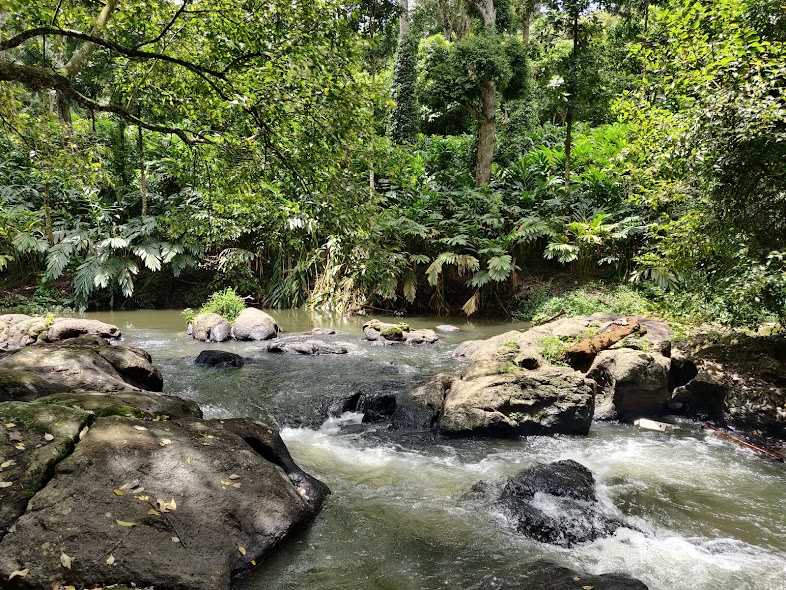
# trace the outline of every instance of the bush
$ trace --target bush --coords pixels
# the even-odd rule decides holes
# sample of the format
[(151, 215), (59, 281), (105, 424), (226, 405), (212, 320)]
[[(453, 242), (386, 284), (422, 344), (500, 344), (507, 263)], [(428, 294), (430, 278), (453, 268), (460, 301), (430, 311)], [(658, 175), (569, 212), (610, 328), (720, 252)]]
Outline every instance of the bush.
[(240, 313), (246, 307), (245, 302), (240, 296), (238, 296), (233, 288), (228, 288), (223, 291), (214, 292), (200, 310), (199, 313), (214, 313), (220, 315), (232, 323)]
[(600, 283), (591, 283), (575, 289), (556, 294), (550, 295), (545, 288), (541, 288), (521, 304), (515, 315), (517, 320), (541, 323), (563, 310), (567, 317), (597, 313), (641, 314), (653, 309), (653, 303), (633, 288), (623, 285), (608, 286)]

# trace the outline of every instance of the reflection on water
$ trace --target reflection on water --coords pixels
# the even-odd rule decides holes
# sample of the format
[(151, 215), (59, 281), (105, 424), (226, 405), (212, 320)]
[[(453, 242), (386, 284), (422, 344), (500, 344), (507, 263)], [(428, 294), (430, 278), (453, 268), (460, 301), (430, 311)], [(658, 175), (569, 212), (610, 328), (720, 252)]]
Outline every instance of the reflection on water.
[[(322, 400), (376, 381), (393, 381), (407, 388), (438, 372), (458, 366), (449, 356), (459, 341), (490, 336), (519, 326), (508, 323), (451, 321), (463, 331), (441, 335), (441, 341), (430, 347), (376, 346), (360, 341), (363, 318), (347, 319), (288, 310), (273, 313), (290, 337), (316, 326), (333, 327), (338, 334), (319, 338), (348, 347), (347, 356), (311, 357), (266, 354), (256, 343), (202, 344), (187, 338), (179, 313), (166, 311), (89, 314), (124, 329), (126, 344), (147, 348), (164, 374), (166, 390), (198, 401), (209, 416), (252, 416), (277, 423), (297, 463), (330, 485), (333, 492), (315, 523), (282, 547), (259, 568), (236, 582), (237, 590), (464, 589), (491, 575), (501, 579), (517, 575), (528, 562), (543, 558), (592, 573), (622, 571), (639, 578), (655, 590), (733, 589), (780, 590), (786, 588), (786, 470), (685, 422), (676, 434), (642, 433), (626, 425), (596, 424), (588, 437), (532, 437), (516, 440), (455, 440), (357, 425), (358, 416), (347, 415), (318, 427), (311, 422)], [(629, 525), (610, 537), (574, 549), (551, 548), (516, 535), (487, 499), (466, 493), (479, 480), (493, 484), (536, 462), (573, 458), (595, 472), (602, 504)], [(193, 359), (204, 348), (227, 349), (250, 358), (245, 367), (220, 371), (194, 366)], [(413, 327), (434, 327), (445, 319), (406, 317)]]

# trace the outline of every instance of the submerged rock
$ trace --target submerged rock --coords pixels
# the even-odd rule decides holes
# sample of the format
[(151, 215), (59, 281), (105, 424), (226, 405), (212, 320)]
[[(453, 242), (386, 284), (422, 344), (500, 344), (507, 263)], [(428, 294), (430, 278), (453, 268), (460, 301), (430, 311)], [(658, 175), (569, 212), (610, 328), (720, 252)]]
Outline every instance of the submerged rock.
[(211, 313), (204, 313), (196, 316), (193, 321), (191, 335), (194, 339), (202, 341), (222, 342), (230, 339), (232, 329), (230, 323), (224, 318), (217, 314)]
[(332, 355), (345, 354), (348, 352), (346, 348), (334, 345), (330, 345), (320, 340), (310, 340), (301, 341), (297, 340), (271, 343), (267, 348), (267, 352), (278, 353), (285, 353), (307, 355)]
[(435, 327), (436, 331), (445, 332), (459, 332), (460, 330), (461, 329), (457, 327), (452, 325), (439, 325)]
[(119, 346), (110, 346), (105, 344), (97, 346), (92, 345), (46, 344), (23, 348), (0, 358), (0, 368), (26, 372), (68, 389), (90, 391), (121, 391), (131, 389), (142, 389), (159, 392), (163, 386), (163, 380), (159, 371), (152, 363), (150, 355), (141, 349)]
[(580, 572), (549, 562), (540, 560), (533, 563), (526, 567), (524, 572), (514, 577), (490, 575), (485, 578), (478, 584), (471, 586), (466, 590), (580, 590), (584, 589), (601, 590), (648, 590), (647, 586), (642, 582), (626, 574), (618, 573), (607, 573), (595, 575)]
[(202, 350), (195, 360), (195, 364), (205, 366), (216, 368), (243, 367), (246, 362), (242, 356), (227, 351), (215, 350)]
[[(29, 573), (18, 581), (24, 588), (49, 588), (53, 579), (78, 587), (104, 586), (132, 581), (139, 587), (151, 586), (161, 590), (187, 589), (228, 590), (231, 576), (254, 566), (284, 537), (312, 520), (329, 490), (295, 466), (274, 429), (248, 419), (203, 421), (195, 418), (145, 423), (125, 417), (109, 417), (98, 420), (58, 468), (51, 481), (29, 501), (29, 509), (0, 543), (0, 576), (7, 581), (11, 572), (27, 569)], [(61, 554), (66, 554), (71, 568), (63, 568)]]
[(596, 495), (594, 477), (587, 468), (572, 460), (564, 460), (545, 465), (537, 465), (522, 471), (507, 482), (496, 502), (513, 522), (517, 530), (529, 537), (542, 542), (568, 547), (610, 535), (621, 526), (620, 522), (603, 514), (599, 507)]
[(233, 337), (238, 340), (244, 340), (259, 341), (271, 339), (276, 337), (280, 331), (277, 323), (274, 318), (262, 310), (254, 308), (245, 308), (238, 316), (233, 323), (232, 332)]
[(336, 331), (330, 328), (314, 327), (310, 331), (303, 333), (306, 335), (319, 336), (332, 335), (336, 334)]

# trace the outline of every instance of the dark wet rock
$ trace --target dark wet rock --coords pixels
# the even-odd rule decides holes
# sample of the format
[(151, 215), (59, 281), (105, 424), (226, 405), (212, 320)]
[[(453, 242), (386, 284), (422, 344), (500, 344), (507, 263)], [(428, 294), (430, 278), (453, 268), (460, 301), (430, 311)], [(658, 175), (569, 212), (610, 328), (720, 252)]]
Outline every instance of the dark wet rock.
[(727, 334), (709, 334), (695, 336), (673, 355), (677, 360), (671, 380), (676, 385), (668, 405), (673, 412), (727, 424), (743, 430), (754, 430), (782, 440), (786, 439), (786, 340), (781, 336), (753, 336), (731, 333)]
[[(145, 422), (123, 417), (99, 418), (70, 456), (59, 464), (51, 481), (30, 500), (28, 510), (0, 543), (0, 577), (5, 580), (16, 570), (29, 569), (26, 578), (15, 578), (19, 588), (50, 588), (53, 579), (79, 588), (133, 582), (139, 587), (153, 586), (158, 590), (228, 590), (231, 575), (251, 568), (288, 534), (312, 521), (329, 490), (322, 484), (294, 467), (288, 454), (282, 456), (283, 443), (273, 429), (251, 420), (205, 421), (189, 418), (173, 421)], [(61, 552), (71, 559), (71, 569), (61, 566)], [(160, 503), (170, 503), (171, 511), (164, 512)]]
[(439, 325), (435, 327), (436, 331), (445, 332), (459, 332), (460, 330), (461, 329), (457, 327), (452, 325)]
[(89, 391), (121, 391), (131, 389), (161, 390), (163, 382), (160, 372), (152, 363), (149, 354), (140, 349), (118, 346), (72, 346), (54, 343), (23, 348), (0, 358), (0, 368), (24, 371), (70, 389)]
[(226, 351), (218, 350), (204, 350), (199, 353), (194, 362), (198, 365), (216, 368), (244, 367), (245, 362), (244, 358), (237, 354)]
[(159, 370), (153, 365), (151, 355), (144, 350), (139, 348), (119, 346), (102, 346), (94, 349), (101, 357), (108, 361), (126, 383), (143, 390), (152, 391), (163, 391), (163, 378)]
[(647, 586), (642, 582), (623, 573), (607, 573), (595, 575), (583, 573), (545, 561), (536, 561), (525, 568), (524, 572), (514, 577), (489, 575), (479, 583), (468, 588), (467, 590), (581, 590), (587, 588), (594, 590), (648, 590)]
[(582, 374), (567, 367), (545, 366), (533, 372), (512, 366), (510, 371), (468, 374), (463, 378), (454, 380), (445, 398), (439, 421), (439, 431), (445, 434), (464, 436), (511, 436), (564, 433), (569, 434), (586, 434), (589, 430), (594, 412), (595, 382), (585, 378)]
[(235, 339), (242, 340), (260, 341), (275, 338), (278, 334), (280, 330), (278, 325), (274, 318), (265, 312), (255, 308), (245, 308), (238, 316), (233, 324), (232, 333)]
[(596, 497), (594, 476), (587, 468), (572, 460), (564, 460), (545, 465), (537, 465), (522, 471), (507, 482), (498, 499), (498, 505), (513, 522), (518, 531), (535, 540), (565, 547), (569, 547), (610, 535), (621, 526), (620, 522), (606, 515), (601, 511)]
[(90, 420), (90, 414), (82, 410), (57, 405), (53, 406), (33, 403), (5, 402), (0, 404), (0, 539), (25, 511), (29, 500), (47, 483), (56, 464), (70, 453), (80, 433)]
[(604, 402), (598, 412), (603, 418), (630, 421), (643, 417), (651, 417), (661, 415), (670, 396), (668, 382), (670, 359), (656, 352), (649, 352), (628, 348), (616, 348), (599, 352), (586, 376), (596, 381), (604, 393)]
[(92, 335), (107, 339), (118, 339), (123, 335), (116, 326), (96, 320), (77, 318), (56, 318), (49, 329), (46, 338), (50, 342), (55, 342), (84, 335)]
[(324, 328), (316, 327), (318, 328), (313, 328), (309, 331), (305, 333), (306, 335), (319, 336), (332, 335), (336, 334), (336, 331), (330, 328)]
[(93, 414), (95, 418), (110, 416), (123, 416), (154, 420), (171, 419), (189, 417), (202, 418), (202, 412), (199, 406), (195, 402), (176, 396), (149, 392), (122, 391), (110, 393), (90, 392), (74, 392), (62, 393), (36, 399), (36, 404), (57, 405), (80, 409)]
[(670, 397), (669, 408), (677, 413), (695, 418), (720, 422), (725, 422), (725, 403), (730, 390), (721, 367), (713, 363), (703, 363), (702, 368), (684, 385), (675, 388)]
[(391, 418), (396, 410), (397, 406), (397, 399), (404, 387), (399, 383), (388, 381), (382, 381), (365, 385), (350, 395), (335, 397), (325, 401), (320, 412), (323, 418), (337, 417), (346, 412), (355, 412), (363, 414), (362, 423), (380, 422)]
[(392, 419), (393, 428), (422, 430), (435, 428), (443, 405), (444, 399), (452, 383), (456, 376), (451, 373), (440, 373), (426, 383), (420, 386), (410, 393), (405, 392), (400, 396)]
[(225, 318), (213, 313), (199, 314), (193, 319), (191, 336), (195, 339), (201, 341), (222, 342), (230, 339), (232, 329), (230, 324)]
[(345, 354), (348, 352), (346, 348), (335, 345), (330, 345), (320, 340), (288, 340), (290, 341), (275, 342), (268, 345), (267, 351), (273, 353), (285, 353), (307, 355), (332, 355)]
[(0, 368), (0, 401), (31, 401), (40, 397), (69, 390), (70, 388), (62, 384), (54, 383), (38, 375), (23, 370), (19, 370)]

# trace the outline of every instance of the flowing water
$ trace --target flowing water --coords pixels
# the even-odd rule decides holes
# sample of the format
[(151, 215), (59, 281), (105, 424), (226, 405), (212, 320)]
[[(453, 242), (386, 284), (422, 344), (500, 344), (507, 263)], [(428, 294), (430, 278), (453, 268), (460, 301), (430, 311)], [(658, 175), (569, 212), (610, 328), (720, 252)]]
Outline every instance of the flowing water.
[[(148, 349), (165, 377), (165, 390), (198, 401), (208, 417), (250, 416), (278, 424), (291, 453), (300, 466), (328, 484), (333, 491), (313, 525), (282, 545), (263, 565), (235, 582), (235, 590), (420, 590), (488, 588), (521, 572), (528, 563), (544, 558), (588, 573), (625, 572), (644, 581), (651, 590), (786, 590), (786, 469), (700, 429), (698, 424), (684, 421), (674, 434), (640, 432), (627, 424), (595, 423), (588, 437), (530, 437), (517, 440), (455, 440), (358, 424), (359, 416), (350, 414), (318, 426), (313, 420), (321, 401), (373, 382), (392, 381), (404, 387), (423, 382), (435, 373), (459, 366), (450, 356), (457, 343), (524, 327), (504, 322), (469, 323), (452, 319), (462, 331), (443, 335), (434, 346), (374, 346), (361, 340), (362, 319), (335, 318), (298, 311), (273, 312), (288, 337), (316, 326), (335, 328), (337, 335), (320, 338), (347, 347), (349, 355), (308, 357), (264, 353), (256, 343), (203, 344), (186, 337), (180, 315), (172, 310), (88, 314), (117, 325), (124, 331), (124, 343)], [(593, 470), (604, 510), (628, 524), (613, 536), (569, 550), (533, 542), (514, 532), (487, 496), (467, 493), (479, 480), (493, 485), (531, 464), (571, 458)], [(250, 358), (244, 368), (216, 370), (195, 366), (192, 359), (204, 348), (227, 349)], [(406, 317), (413, 327), (431, 327), (445, 320)]]

